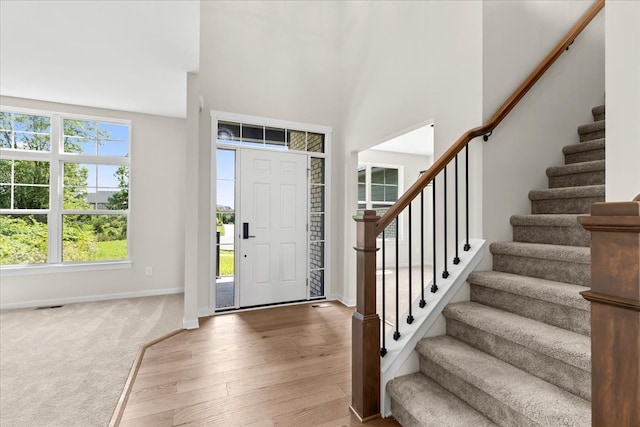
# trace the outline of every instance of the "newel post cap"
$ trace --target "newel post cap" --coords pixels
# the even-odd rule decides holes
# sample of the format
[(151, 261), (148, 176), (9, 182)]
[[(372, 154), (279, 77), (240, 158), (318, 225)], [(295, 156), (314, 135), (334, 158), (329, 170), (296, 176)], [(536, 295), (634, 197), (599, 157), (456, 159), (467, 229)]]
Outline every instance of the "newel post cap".
[(361, 215), (354, 215), (353, 218), (356, 222), (373, 222), (378, 221), (380, 217), (378, 216), (376, 211), (374, 210), (365, 210), (363, 214)]

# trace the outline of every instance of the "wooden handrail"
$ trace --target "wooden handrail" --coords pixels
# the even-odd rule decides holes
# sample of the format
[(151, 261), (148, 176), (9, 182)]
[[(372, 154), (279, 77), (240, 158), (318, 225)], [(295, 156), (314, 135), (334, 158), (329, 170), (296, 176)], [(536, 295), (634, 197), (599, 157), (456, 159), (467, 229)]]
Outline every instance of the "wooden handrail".
[(605, 0), (597, 0), (594, 4), (549, 54), (499, 108), (484, 125), (471, 129), (465, 133), (420, 177), (376, 223), (376, 235), (380, 234), (407, 206), (455, 157), (459, 153), (464, 149), (471, 140), (479, 136), (486, 135), (493, 131), (559, 57), (561, 56), (586, 27), (604, 7)]

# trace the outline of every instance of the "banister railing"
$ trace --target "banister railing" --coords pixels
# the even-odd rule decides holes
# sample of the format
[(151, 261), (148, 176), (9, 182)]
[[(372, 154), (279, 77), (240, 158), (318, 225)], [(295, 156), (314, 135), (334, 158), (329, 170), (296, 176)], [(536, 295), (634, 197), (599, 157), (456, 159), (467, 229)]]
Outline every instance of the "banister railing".
[(379, 234), (404, 210), (411, 200), (415, 199), (420, 193), (446, 165), (450, 163), (467, 145), (473, 139), (480, 136), (488, 137), (491, 133), (553, 64), (569, 47), (578, 36), (604, 7), (605, 0), (598, 0), (567, 34), (548, 55), (499, 108), (484, 125), (471, 129), (464, 134), (419, 178), (377, 222), (375, 231)]
[[(380, 346), (380, 318), (376, 311), (376, 276), (377, 238), (408, 208), (420, 195), (420, 247), (424, 248), (424, 190), (432, 183), (433, 223), (433, 279), (430, 292), (437, 293), (436, 252), (436, 179), (441, 173), (444, 198), (444, 222), (448, 218), (446, 207), (447, 166), (454, 161), (455, 211), (455, 244), (456, 252), (452, 264), (459, 264), (458, 245), (458, 157), (465, 150), (465, 221), (466, 241), (463, 250), (469, 251), (469, 156), (468, 143), (481, 135), (486, 142), (491, 133), (580, 34), (604, 7), (605, 0), (597, 0), (578, 22), (564, 37), (513, 93), (483, 125), (467, 131), (417, 179), (415, 183), (379, 218), (374, 210), (366, 210), (362, 216), (353, 217), (357, 223), (357, 293), (357, 305), (352, 322), (352, 411), (363, 421), (380, 416), (380, 357), (386, 354), (386, 345)], [(398, 269), (398, 237), (399, 229), (396, 225), (396, 276), (395, 280), (396, 296), (395, 315), (393, 339), (398, 340), (401, 335), (398, 317), (399, 282)], [(449, 277), (447, 253), (449, 244), (445, 227), (444, 232), (444, 253), (442, 279)], [(422, 289), (419, 307), (424, 308), (426, 304), (424, 296), (424, 267), (422, 273)], [(413, 322), (412, 301), (408, 300), (409, 312), (407, 323)], [(386, 254), (384, 237), (381, 241), (382, 253)], [(383, 300), (383, 324), (387, 323)], [(382, 294), (387, 297), (383, 283)], [(384, 284), (385, 270), (381, 276)], [(424, 250), (420, 254), (424, 262)], [(409, 265), (409, 277), (411, 277), (411, 265)]]

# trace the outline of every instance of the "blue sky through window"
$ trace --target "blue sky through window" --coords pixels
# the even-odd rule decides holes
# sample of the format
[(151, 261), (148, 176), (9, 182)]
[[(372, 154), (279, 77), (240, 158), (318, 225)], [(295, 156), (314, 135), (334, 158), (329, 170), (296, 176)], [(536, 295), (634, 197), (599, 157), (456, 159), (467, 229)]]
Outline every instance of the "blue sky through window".
[(230, 150), (218, 149), (217, 152), (217, 205), (222, 206), (226, 206), (235, 209), (234, 191), (235, 181), (235, 150)]
[(87, 190), (90, 194), (96, 192), (96, 189), (100, 191), (119, 191), (118, 181), (114, 174), (120, 166), (111, 165), (81, 164), (80, 166), (88, 170), (87, 181)]

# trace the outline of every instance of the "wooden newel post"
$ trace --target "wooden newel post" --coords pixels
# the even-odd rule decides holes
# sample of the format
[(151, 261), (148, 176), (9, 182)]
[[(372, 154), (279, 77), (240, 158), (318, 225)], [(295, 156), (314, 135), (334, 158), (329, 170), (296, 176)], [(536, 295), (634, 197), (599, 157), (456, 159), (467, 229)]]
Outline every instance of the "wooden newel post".
[(619, 426), (640, 426), (640, 194), (633, 202), (613, 203), (597, 203), (593, 205), (590, 216), (580, 218), (580, 223), (591, 232), (591, 290), (580, 292), (591, 304), (592, 380), (592, 427)]
[(379, 417), (380, 413), (380, 319), (376, 312), (376, 223), (379, 218), (374, 210), (366, 210), (363, 216), (353, 217), (357, 223), (357, 244), (355, 248), (357, 252), (357, 288), (356, 295), (357, 306), (352, 318), (352, 402), (351, 409), (362, 422)]

